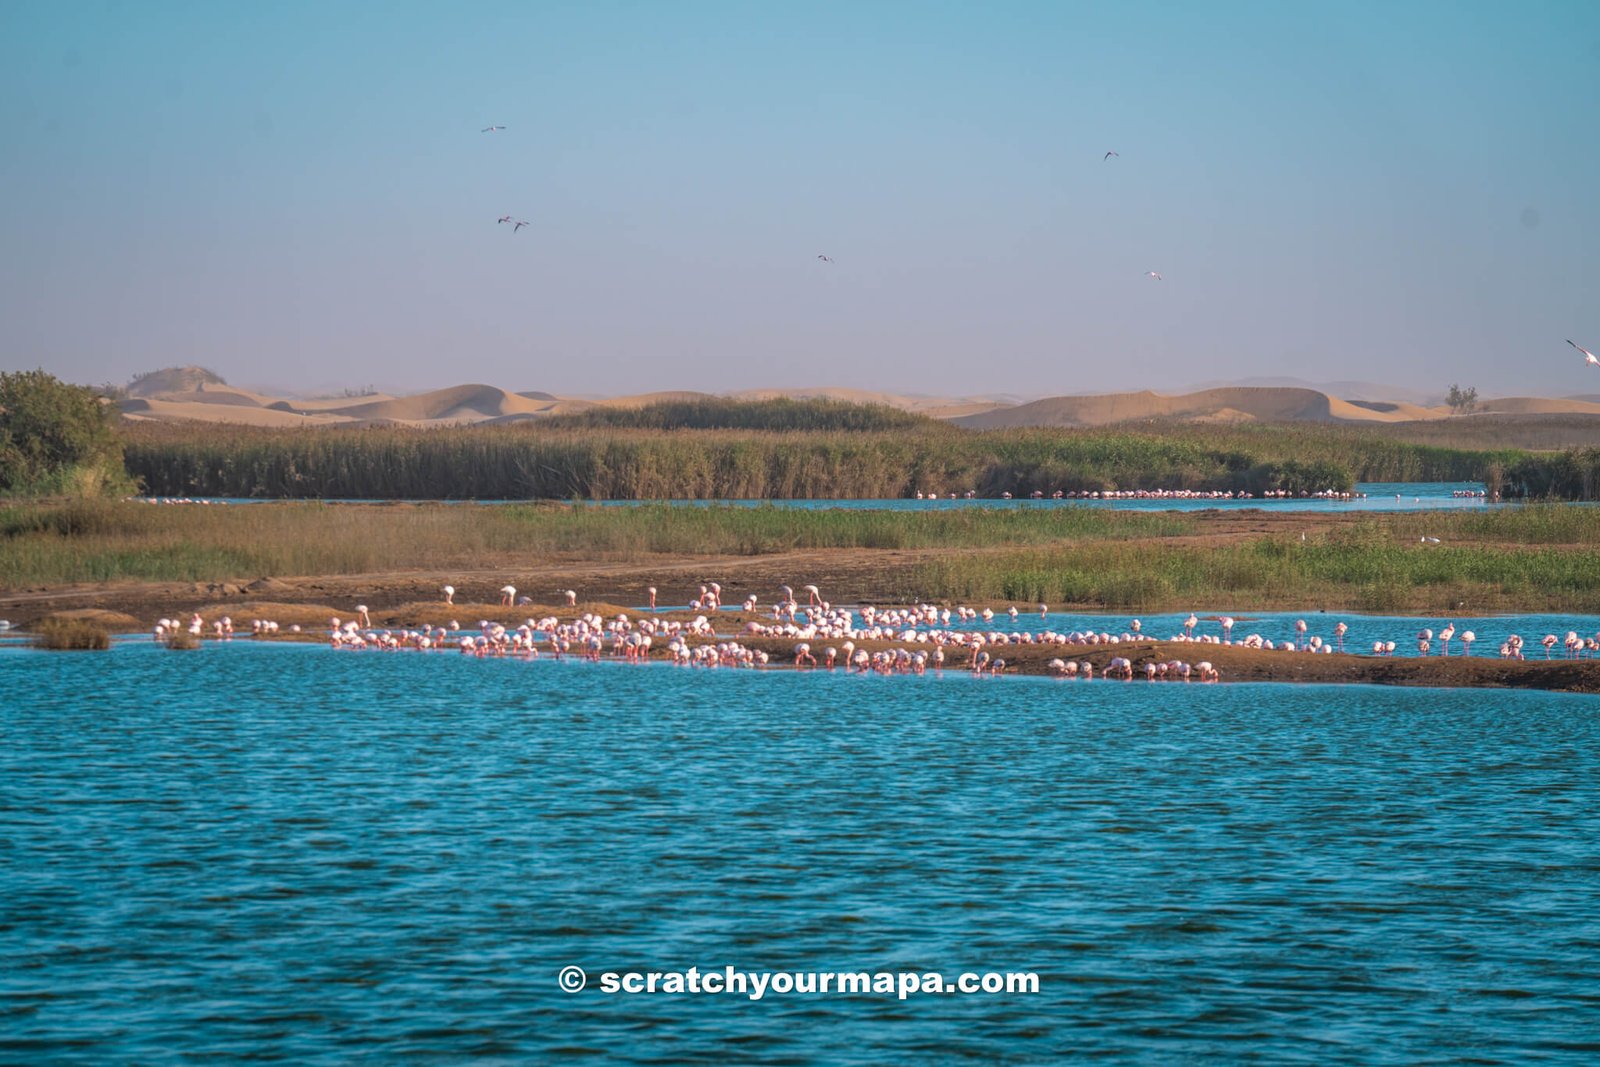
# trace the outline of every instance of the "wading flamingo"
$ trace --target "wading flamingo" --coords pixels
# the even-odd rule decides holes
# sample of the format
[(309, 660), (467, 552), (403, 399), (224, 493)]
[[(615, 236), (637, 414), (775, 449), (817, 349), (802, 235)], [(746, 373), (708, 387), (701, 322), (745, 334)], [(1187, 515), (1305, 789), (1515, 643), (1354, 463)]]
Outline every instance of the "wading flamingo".
[(515, 587), (508, 584), (500, 588), (501, 598), (500, 604), (507, 606), (513, 605), (516, 591)]
[(1464, 631), (1461, 635), (1461, 639), (1464, 649), (1463, 655), (1470, 656), (1470, 648), (1472, 643), (1477, 639), (1474, 631)]
[(1455, 635), (1456, 631), (1453, 622), (1447, 623), (1446, 627), (1439, 632), (1439, 637), (1443, 646), (1442, 655), (1449, 656), (1448, 648), (1449, 643)]

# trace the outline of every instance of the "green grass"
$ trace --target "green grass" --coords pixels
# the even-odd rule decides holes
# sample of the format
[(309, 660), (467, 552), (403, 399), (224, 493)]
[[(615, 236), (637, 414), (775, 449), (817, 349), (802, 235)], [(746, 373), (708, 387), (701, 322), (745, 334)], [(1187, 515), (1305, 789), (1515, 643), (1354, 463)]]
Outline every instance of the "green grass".
[(1376, 611), (1414, 609), (1452, 610), (1465, 604), (1478, 611), (1509, 608), (1600, 611), (1600, 555), (1545, 547), (1518, 549), (1479, 545), (1456, 547), (1261, 538), (1216, 547), (1167, 546), (1156, 543), (1089, 543), (1067, 551), (1013, 551), (935, 561), (920, 569), (916, 581), (927, 597), (979, 601), (1010, 600), (1145, 610), (1203, 608), (1327, 607)]
[(52, 582), (103, 582), (117, 580), (213, 581), (263, 575), (351, 574), (450, 567), (471, 568), (512, 558), (556, 554), (585, 558), (630, 558), (642, 555), (759, 555), (806, 549), (901, 549), (1044, 544), (1078, 540), (1171, 536), (1192, 531), (1195, 520), (1180, 513), (1120, 513), (1102, 509), (967, 509), (922, 512), (754, 507), (503, 505), (342, 505), (279, 503), (240, 506), (162, 505), (122, 501), (0, 507), (0, 588)]

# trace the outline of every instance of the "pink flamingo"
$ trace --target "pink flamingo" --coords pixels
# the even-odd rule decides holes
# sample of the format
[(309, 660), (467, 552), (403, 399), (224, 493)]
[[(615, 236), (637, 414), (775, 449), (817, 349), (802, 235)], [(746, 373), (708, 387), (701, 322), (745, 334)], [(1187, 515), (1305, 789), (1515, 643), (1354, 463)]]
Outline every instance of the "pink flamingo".
[(1300, 619), (1295, 622), (1296, 638), (1296, 646), (1300, 648), (1304, 647), (1307, 624), (1304, 619)]
[(501, 598), (500, 603), (506, 606), (510, 606), (513, 604), (516, 591), (515, 587), (508, 584), (500, 588)]
[(1224, 639), (1225, 643), (1231, 644), (1231, 632), (1235, 624), (1235, 620), (1231, 617), (1225, 616), (1220, 619), (1220, 624), (1223, 631)]
[(1447, 623), (1446, 627), (1439, 632), (1439, 637), (1443, 645), (1442, 655), (1449, 656), (1448, 647), (1450, 641), (1454, 636), (1456, 632), (1453, 622)]
[(441, 588), (444, 595), (444, 602), (447, 604), (452, 604), (455, 591), (454, 586), (446, 584)]
[(1342, 653), (1342, 643), (1343, 637), (1348, 629), (1347, 624), (1341, 621), (1335, 627), (1335, 631), (1338, 651)]
[(1464, 631), (1461, 635), (1461, 640), (1464, 647), (1463, 655), (1470, 656), (1470, 648), (1472, 643), (1477, 639), (1474, 631)]
[(1547, 634), (1541, 641), (1546, 651), (1547, 660), (1551, 658), (1551, 650), (1558, 642), (1558, 638), (1553, 634)]
[(1193, 631), (1199, 620), (1192, 612), (1184, 622), (1184, 626), (1186, 637), (1192, 637)]
[(652, 612), (656, 611), (657, 603), (657, 591), (656, 587), (652, 586), (648, 588), (649, 607)]
[(1585, 355), (1585, 360), (1588, 365), (1596, 366), (1600, 366), (1600, 358), (1583, 347), (1568, 339), (1567, 343)]

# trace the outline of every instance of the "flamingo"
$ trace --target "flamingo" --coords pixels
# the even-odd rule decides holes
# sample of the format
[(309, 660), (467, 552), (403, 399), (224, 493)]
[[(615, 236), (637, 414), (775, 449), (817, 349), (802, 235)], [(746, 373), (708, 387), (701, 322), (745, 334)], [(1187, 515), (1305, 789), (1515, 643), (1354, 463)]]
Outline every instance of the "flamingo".
[(576, 606), (577, 595), (574, 590), (569, 589), (564, 591), (564, 596), (569, 607)]
[(1454, 636), (1456, 632), (1453, 622), (1447, 623), (1446, 627), (1439, 632), (1439, 637), (1443, 646), (1442, 655), (1449, 656), (1448, 647), (1450, 641)]
[(1470, 648), (1472, 643), (1477, 639), (1474, 631), (1464, 631), (1461, 635), (1461, 640), (1464, 647), (1464, 655), (1470, 656)]
[(1119, 153), (1113, 150), (1107, 151), (1103, 157), (1103, 162), (1112, 157), (1118, 157)]
[(355, 610), (360, 618), (360, 623), (363, 628), (371, 626), (370, 618), (367, 606), (363, 604), (357, 606)]
[(529, 224), (523, 220), (519, 220), (515, 222), (513, 230), (514, 233), (524, 226)]
[(1299, 647), (1304, 647), (1305, 636), (1307, 629), (1307, 622), (1303, 619), (1298, 619), (1295, 624), (1295, 628), (1297, 636), (1295, 644)]
[(1342, 643), (1343, 637), (1348, 629), (1347, 624), (1341, 621), (1335, 627), (1335, 632), (1337, 640), (1338, 651), (1342, 653)]
[(1231, 631), (1236, 622), (1232, 617), (1224, 616), (1219, 620), (1224, 636), (1225, 643), (1231, 643)]
[(454, 586), (446, 584), (440, 589), (444, 595), (444, 602), (447, 604), (452, 604), (455, 591)]
[(808, 604), (815, 605), (820, 602), (820, 594), (817, 585), (807, 585), (802, 588), (808, 593)]
[(1587, 364), (1593, 366), (1600, 366), (1600, 358), (1583, 347), (1568, 339), (1567, 343), (1576, 349), (1584, 355)]
[(1551, 659), (1551, 648), (1558, 643), (1558, 638), (1553, 634), (1547, 634), (1541, 641), (1546, 650), (1547, 659)]
[(1155, 280), (1162, 280), (1162, 276), (1159, 272), (1153, 271), (1145, 271), (1145, 276)]
[(1193, 631), (1199, 620), (1195, 614), (1191, 613), (1184, 622), (1184, 626), (1186, 637), (1192, 637)]
[(652, 586), (647, 589), (649, 601), (649, 607), (652, 612), (656, 611), (657, 595), (657, 591), (656, 587)]
[(480, 130), (481, 133), (487, 133), (502, 130), (506, 128), (504, 125), (493, 125)]
[(511, 606), (514, 602), (516, 590), (514, 586), (508, 584), (500, 588), (501, 598), (500, 604), (507, 606)]
[(514, 221), (514, 217), (510, 215), (497, 217), (497, 223), (501, 224)]
[(832, 258), (826, 255), (818, 254), (816, 258), (819, 260), (830, 264), (834, 262)]

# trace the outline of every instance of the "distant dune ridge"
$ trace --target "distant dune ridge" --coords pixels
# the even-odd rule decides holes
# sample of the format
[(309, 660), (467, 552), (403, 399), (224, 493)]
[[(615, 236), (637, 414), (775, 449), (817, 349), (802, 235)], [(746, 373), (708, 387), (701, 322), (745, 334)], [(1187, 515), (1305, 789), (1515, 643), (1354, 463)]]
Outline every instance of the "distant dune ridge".
[[(1404, 398), (1406, 390), (1395, 390), (1396, 399), (1378, 399), (1373, 383), (1346, 383), (1360, 386), (1361, 397), (1345, 399), (1320, 389), (1296, 385), (1228, 385), (1175, 395), (1147, 391), (1090, 395), (1060, 395), (1024, 403), (1013, 397), (911, 395), (836, 387), (746, 390), (723, 395), (732, 399), (817, 398), (894, 407), (976, 429), (1019, 427), (1091, 427), (1147, 421), (1376, 423), (1422, 421), (1455, 417), (1448, 407), (1423, 405)], [(380, 394), (309, 399), (269, 396), (230, 386), (214, 373), (199, 367), (181, 367), (144, 374), (129, 385), (119, 408), (130, 420), (197, 421), (277, 427), (352, 424), (454, 425), (526, 422), (601, 406), (635, 409), (652, 403), (710, 400), (718, 395), (694, 391), (667, 391), (599, 398), (564, 397), (535, 390), (516, 392), (481, 383), (464, 384), (407, 396)], [(1600, 395), (1563, 398), (1511, 397), (1479, 401), (1474, 415), (1600, 415)]]

